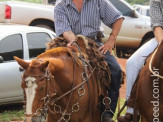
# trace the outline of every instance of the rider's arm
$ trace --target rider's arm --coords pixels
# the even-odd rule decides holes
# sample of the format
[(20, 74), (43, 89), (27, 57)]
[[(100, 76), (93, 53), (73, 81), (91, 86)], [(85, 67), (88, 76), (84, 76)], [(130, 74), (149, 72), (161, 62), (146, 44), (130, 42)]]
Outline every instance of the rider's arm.
[(72, 46), (72, 42), (76, 41), (75, 40), (75, 34), (71, 31), (67, 31), (63, 33), (63, 36), (69, 43), (66, 45), (71, 48)]
[(112, 48), (114, 47), (114, 44), (116, 40), (116, 38), (120, 30), (124, 17), (123, 18), (122, 13), (115, 8), (110, 1), (106, 0), (100, 0), (100, 17), (104, 24), (111, 28), (112, 28), (112, 34), (111, 32), (110, 36), (103, 46), (100, 47), (101, 53), (105, 54), (109, 49), (110, 53), (112, 52)]
[(163, 39), (163, 31), (162, 27), (158, 26), (154, 28), (154, 33), (155, 37), (159, 44), (160, 44)]
[(57, 5), (56, 5), (54, 9), (54, 17), (55, 25), (56, 35), (58, 36), (62, 36), (69, 42), (67, 46), (70, 47), (71, 47), (71, 44), (74, 40), (75, 42), (75, 34), (72, 32), (70, 24), (63, 8), (61, 7), (63, 6)]
[(108, 39), (104, 45), (100, 47), (101, 53), (105, 54), (109, 49), (111, 55), (112, 51), (112, 47), (113, 48), (118, 34), (121, 28), (123, 20), (123, 18), (121, 18), (117, 20), (113, 23), (112, 27), (112, 31)]

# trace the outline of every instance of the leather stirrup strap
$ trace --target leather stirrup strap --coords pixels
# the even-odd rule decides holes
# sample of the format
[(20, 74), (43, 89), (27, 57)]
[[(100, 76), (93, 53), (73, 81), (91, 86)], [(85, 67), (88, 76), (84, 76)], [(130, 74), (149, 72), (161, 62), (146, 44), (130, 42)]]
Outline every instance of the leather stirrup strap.
[(124, 109), (127, 105), (127, 99), (124, 104), (120, 110), (117, 115), (117, 121), (118, 119), (120, 116), (120, 115)]

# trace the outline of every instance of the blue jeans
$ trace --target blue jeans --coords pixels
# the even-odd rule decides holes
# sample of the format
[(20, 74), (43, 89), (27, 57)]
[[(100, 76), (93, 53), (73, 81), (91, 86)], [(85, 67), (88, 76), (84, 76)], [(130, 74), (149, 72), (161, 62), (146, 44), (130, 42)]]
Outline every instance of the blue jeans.
[[(116, 108), (119, 95), (119, 91), (121, 80), (120, 82), (121, 78), (121, 70), (120, 66), (117, 61), (113, 55), (110, 55), (110, 54), (109, 50), (105, 55), (106, 59), (106, 63), (107, 62), (111, 72), (111, 82), (109, 92), (109, 98), (111, 99), (111, 103), (110, 106), (112, 111), (115, 112)], [(104, 45), (102, 44), (104, 43), (99, 42), (101, 41), (95, 40), (96, 43), (100, 46)], [(114, 116), (112, 115), (111, 115), (112, 117)]]

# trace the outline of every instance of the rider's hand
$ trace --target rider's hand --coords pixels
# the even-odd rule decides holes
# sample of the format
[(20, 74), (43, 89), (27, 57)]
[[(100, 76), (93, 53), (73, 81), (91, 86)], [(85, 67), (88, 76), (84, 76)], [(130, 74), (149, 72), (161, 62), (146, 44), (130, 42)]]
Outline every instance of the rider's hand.
[(75, 45), (74, 46), (75, 39), (74, 41), (70, 41), (67, 45), (67, 47), (71, 49), (71, 50), (76, 52), (77, 49)]
[(100, 50), (102, 54), (106, 54), (108, 50), (109, 52), (110, 50), (110, 54), (112, 54), (112, 49), (114, 48), (114, 44), (116, 40), (117, 39), (113, 36), (110, 36), (108, 40), (104, 45), (99, 48), (99, 50)]

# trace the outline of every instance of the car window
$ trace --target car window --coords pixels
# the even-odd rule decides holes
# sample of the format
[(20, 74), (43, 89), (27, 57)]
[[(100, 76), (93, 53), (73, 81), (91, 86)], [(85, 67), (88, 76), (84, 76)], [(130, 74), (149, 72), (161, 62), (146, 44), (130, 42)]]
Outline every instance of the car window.
[(122, 16), (131, 16), (132, 12), (131, 9), (119, 0), (110, 0), (111, 3), (124, 15)]
[(56, 2), (56, 0), (48, 0), (48, 4), (55, 4)]
[(40, 32), (36, 32), (34, 33), (29, 33), (28, 32), (27, 37), (29, 52), (29, 56), (30, 58), (35, 57), (45, 51), (47, 41), (48, 43), (51, 38), (49, 34), (48, 33)]
[(150, 16), (149, 11), (148, 9), (146, 12), (147, 17), (148, 16)]
[(140, 12), (140, 8), (139, 7), (135, 9), (138, 10), (136, 11)]
[(20, 58), (23, 58), (23, 43), (22, 39), (23, 41), (21, 34), (14, 34), (16, 35), (11, 35), (6, 37), (0, 41), (0, 56), (2, 56), (4, 61), (7, 61), (14, 60), (13, 57), (14, 56), (16, 56)]

